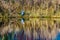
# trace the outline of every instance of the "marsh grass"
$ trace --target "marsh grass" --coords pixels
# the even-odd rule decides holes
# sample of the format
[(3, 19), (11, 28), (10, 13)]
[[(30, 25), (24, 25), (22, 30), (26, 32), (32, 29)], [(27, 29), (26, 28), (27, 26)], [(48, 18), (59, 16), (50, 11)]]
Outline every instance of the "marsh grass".
[[(4, 24), (6, 25), (2, 28), (6, 32), (8, 29), (9, 28), (9, 25), (10, 25), (10, 27), (12, 27), (13, 30), (18, 31), (22, 29), (24, 29), (24, 31), (26, 32), (26, 31), (28, 32), (27, 30), (29, 30), (31, 32), (31, 30), (33, 28), (33, 30), (36, 34), (37, 35), (37, 32), (36, 32), (37, 29), (41, 30), (41, 33), (40, 34), (41, 34), (41, 37), (51, 38), (51, 37), (56, 35), (57, 29), (58, 29), (58, 27), (56, 27), (57, 24), (54, 24), (54, 20), (56, 20), (57, 22), (60, 22), (58, 20), (60, 20), (60, 9), (59, 9), (59, 4), (55, 0), (54, 1), (53, 0), (51, 1), (50, 0), (47, 0), (45, 1), (45, 0), (43, 1), (41, 0), (43, 2), (39, 3), (40, 1), (38, 2), (37, 0), (35, 1), (35, 0), (33, 0), (34, 2), (32, 2), (32, 1), (30, 2), (30, 0), (27, 0), (26, 1), (24, 0), (24, 2), (22, 0), (21, 1), (19, 0), (19, 1), (14, 1), (12, 2), (12, 0), (8, 2), (6, 2), (7, 0), (5, 1), (3, 0), (3, 1), (1, 0), (1, 2), (0, 3), (1, 5), (0, 6), (1, 6), (1, 8), (3, 8), (3, 11), (4, 11), (4, 15), (2, 15), (2, 12), (0, 12), (0, 17), (2, 17), (0, 19), (2, 18), (4, 20)], [(21, 10), (24, 10), (26, 14), (25, 14), (25, 16), (21, 17), (20, 12), (21, 12)], [(21, 19), (21, 18), (25, 18), (27, 21), (24, 21), (24, 24), (21, 23), (19, 19)], [(13, 23), (12, 24), (9, 24), (11, 20)], [(52, 2), (52, 4), (50, 2)], [(58, 5), (56, 5), (57, 3)], [(28, 18), (29, 20), (27, 20)], [(5, 30), (5, 28), (7, 29)], [(32, 4), (31, 3), (32, 2)], [(15, 17), (13, 18), (13, 17)], [(53, 2), (52, 1), (53, 1)], [(50, 3), (50, 4), (49, 3)], [(12, 18), (11, 17), (12, 17)], [(10, 18), (11, 18), (11, 19)], [(59, 23), (58, 23), (59, 24)], [(9, 25), (8, 25), (9, 24)], [(15, 30), (16, 29), (16, 30)], [(18, 29), (18, 30), (17, 30)]]

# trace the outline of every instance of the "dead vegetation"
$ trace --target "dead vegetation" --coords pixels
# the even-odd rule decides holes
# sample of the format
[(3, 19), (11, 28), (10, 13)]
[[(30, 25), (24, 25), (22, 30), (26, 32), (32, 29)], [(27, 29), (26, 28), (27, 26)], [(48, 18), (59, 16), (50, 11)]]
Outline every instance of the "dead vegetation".
[[(56, 25), (60, 23), (56, 23), (54, 24), (54, 17), (60, 17), (60, 1), (59, 0), (55, 0), (53, 1), (53, 0), (10, 0), (8, 1), (8, 0), (0, 0), (0, 14), (2, 15), (0, 17), (2, 16), (3, 19), (3, 22), (0, 22), (2, 24), (4, 22), (4, 27), (3, 28), (0, 28), (0, 29), (3, 29), (1, 30), (3, 34), (3, 32), (7, 32), (8, 29), (10, 30), (11, 29), (12, 30), (12, 29), (16, 31), (19, 31), (19, 30), (24, 29), (25, 33), (27, 31), (28, 33), (29, 31), (31, 32), (31, 30), (33, 28), (34, 33), (36, 33), (35, 35), (37, 35), (37, 32), (36, 31), (39, 29), (39, 31), (41, 31), (41, 33), (40, 33), (42, 37), (44, 36), (45, 37), (47, 38), (48, 37), (48, 38), (51, 38), (51, 36), (55, 36), (56, 35), (57, 30), (59, 27)], [(19, 20), (21, 17), (20, 17), (21, 15), (18, 14), (21, 12), (21, 10), (24, 10), (26, 14), (26, 15), (29, 14), (28, 17), (26, 17), (26, 18), (29, 18), (29, 20), (24, 22), (24, 24), (22, 24), (20, 23), (20, 20)], [(16, 17), (11, 19), (11, 20), (10, 17)], [(12, 21), (12, 24), (10, 24), (10, 21)], [(44, 20), (44, 18), (47, 18)], [(41, 17), (43, 17), (42, 19)], [(29, 34), (26, 34), (29, 35)], [(25, 16), (24, 17), (25, 18)], [(58, 21), (58, 22), (60, 22)], [(5, 25), (5, 24), (7, 24)], [(46, 35), (46, 34), (48, 34)], [(58, 18), (59, 19), (59, 18)], [(43, 19), (43, 20), (42, 20)], [(52, 20), (53, 20), (53, 21)], [(1, 25), (0, 25), (1, 26)], [(60, 26), (60, 25), (59, 25)], [(10, 26), (10, 27), (9, 26)], [(11, 27), (11, 28), (10, 27)], [(10, 29), (9, 28), (10, 28)], [(15, 29), (16, 29), (16, 30)], [(27, 30), (28, 30), (28, 31)], [(43, 36), (42, 35), (43, 35)]]

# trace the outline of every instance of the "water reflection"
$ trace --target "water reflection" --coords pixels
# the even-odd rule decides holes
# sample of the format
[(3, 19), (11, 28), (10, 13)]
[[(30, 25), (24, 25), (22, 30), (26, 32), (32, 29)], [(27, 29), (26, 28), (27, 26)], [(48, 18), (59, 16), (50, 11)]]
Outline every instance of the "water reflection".
[(60, 40), (60, 33), (59, 31), (54, 39), (55, 40)]
[[(25, 21), (25, 19), (24, 18), (21, 19), (21, 23), (24, 24), (21, 26), (21, 24), (18, 25), (18, 23), (16, 22), (14, 23), (14, 27), (13, 28), (16, 27), (12, 32), (8, 32), (6, 33), (2, 36), (2, 35), (0, 36), (0, 40), (4, 39), (3, 40), (53, 40), (54, 37), (54, 38), (57, 32), (57, 30), (59, 28), (60, 25), (59, 25), (60, 21), (59, 21), (60, 19), (57, 20), (57, 19), (51, 19), (51, 18), (50, 19), (49, 18), (47, 19), (47, 18), (42, 18), (41, 20), (40, 18), (31, 18), (28, 21)], [(57, 36), (56, 36), (56, 40), (59, 40), (60, 37), (60, 33), (57, 34)], [(18, 27), (19, 28), (19, 31), (18, 32), (14, 30)], [(21, 29), (20, 27), (22, 27), (24, 25), (24, 27)], [(56, 26), (58, 26), (56, 27)], [(19, 21), (20, 21), (20, 20)], [(20, 22), (19, 22), (20, 23)], [(13, 24), (12, 25), (13, 25)]]

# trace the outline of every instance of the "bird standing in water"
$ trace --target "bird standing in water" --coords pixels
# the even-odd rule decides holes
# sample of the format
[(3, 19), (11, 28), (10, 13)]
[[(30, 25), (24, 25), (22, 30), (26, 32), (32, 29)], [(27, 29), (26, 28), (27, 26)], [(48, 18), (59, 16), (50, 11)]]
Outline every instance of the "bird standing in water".
[[(22, 17), (26, 14), (25, 13), (23, 9), (20, 14), (21, 14)], [(24, 24), (24, 18), (21, 19), (21, 23)]]
[(22, 10), (21, 13), (22, 16), (26, 15), (25, 14), (24, 10)]

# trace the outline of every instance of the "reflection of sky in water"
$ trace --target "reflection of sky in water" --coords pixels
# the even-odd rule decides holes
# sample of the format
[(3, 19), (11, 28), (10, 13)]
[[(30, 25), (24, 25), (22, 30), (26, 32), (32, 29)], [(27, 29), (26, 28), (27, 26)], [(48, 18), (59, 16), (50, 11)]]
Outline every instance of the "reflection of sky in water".
[(60, 32), (58, 32), (55, 39), (53, 40), (60, 40)]

